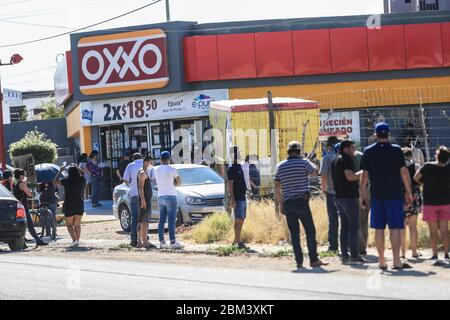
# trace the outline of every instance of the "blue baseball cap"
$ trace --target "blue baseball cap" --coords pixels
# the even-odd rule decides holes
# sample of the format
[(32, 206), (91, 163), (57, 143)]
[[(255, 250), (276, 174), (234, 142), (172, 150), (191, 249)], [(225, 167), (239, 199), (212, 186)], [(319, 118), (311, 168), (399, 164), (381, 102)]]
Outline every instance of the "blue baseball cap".
[(162, 152), (160, 157), (162, 161), (163, 160), (167, 160), (171, 159), (171, 155), (170, 152), (166, 151)]
[(381, 122), (383, 123), (378, 123), (375, 128), (375, 132), (377, 135), (384, 134), (388, 134), (390, 131), (388, 124)]
[(340, 151), (340, 149), (341, 143), (338, 143), (334, 145), (334, 147), (335, 153), (339, 153)]

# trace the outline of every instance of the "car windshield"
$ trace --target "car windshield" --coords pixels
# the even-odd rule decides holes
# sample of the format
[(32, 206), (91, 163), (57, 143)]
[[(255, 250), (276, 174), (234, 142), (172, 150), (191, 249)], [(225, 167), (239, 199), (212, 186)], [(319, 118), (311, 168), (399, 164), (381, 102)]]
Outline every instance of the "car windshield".
[(183, 186), (198, 185), (217, 184), (224, 183), (224, 179), (211, 169), (206, 167), (202, 168), (189, 168), (177, 169), (180, 176), (181, 180)]
[(0, 198), (12, 198), (12, 196), (10, 192), (2, 185), (0, 185)]

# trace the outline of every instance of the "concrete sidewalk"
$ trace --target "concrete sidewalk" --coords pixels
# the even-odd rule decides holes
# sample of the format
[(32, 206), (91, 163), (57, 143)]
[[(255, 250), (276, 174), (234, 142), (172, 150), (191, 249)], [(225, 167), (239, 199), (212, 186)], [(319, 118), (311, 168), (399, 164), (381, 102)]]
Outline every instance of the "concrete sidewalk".
[(102, 206), (101, 207), (93, 208), (90, 201), (86, 201), (84, 202), (85, 210), (85, 215), (83, 218), (83, 222), (99, 222), (115, 220), (117, 219), (113, 216), (112, 205), (113, 203), (111, 199), (110, 201), (101, 201)]

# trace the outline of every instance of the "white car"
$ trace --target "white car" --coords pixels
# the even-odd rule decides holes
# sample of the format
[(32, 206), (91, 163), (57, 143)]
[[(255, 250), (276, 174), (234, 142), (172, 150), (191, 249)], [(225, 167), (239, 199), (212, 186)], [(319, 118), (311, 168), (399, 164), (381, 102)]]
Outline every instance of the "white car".
[[(182, 185), (177, 187), (178, 197), (177, 226), (199, 222), (205, 217), (216, 212), (223, 212), (225, 209), (225, 184), (223, 178), (210, 168), (205, 166), (187, 164), (189, 165), (172, 165), (176, 168), (181, 179)], [(113, 192), (113, 212), (116, 218), (120, 220), (120, 223), (123, 230), (129, 232), (131, 228), (131, 216), (129, 186), (124, 183), (115, 188)], [(157, 186), (153, 181), (152, 186), (153, 193), (151, 222), (155, 222), (159, 221), (158, 194)]]

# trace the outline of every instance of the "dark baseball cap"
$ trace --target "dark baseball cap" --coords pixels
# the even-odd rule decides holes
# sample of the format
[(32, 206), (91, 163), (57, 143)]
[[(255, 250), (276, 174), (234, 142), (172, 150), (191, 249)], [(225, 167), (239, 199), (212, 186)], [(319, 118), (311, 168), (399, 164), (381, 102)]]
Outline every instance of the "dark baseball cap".
[(375, 133), (378, 135), (384, 135), (389, 134), (390, 130), (388, 124), (383, 122), (382, 123), (378, 123), (375, 128)]
[(166, 151), (162, 152), (160, 157), (162, 161), (163, 160), (167, 160), (171, 159), (171, 155), (170, 152)]

